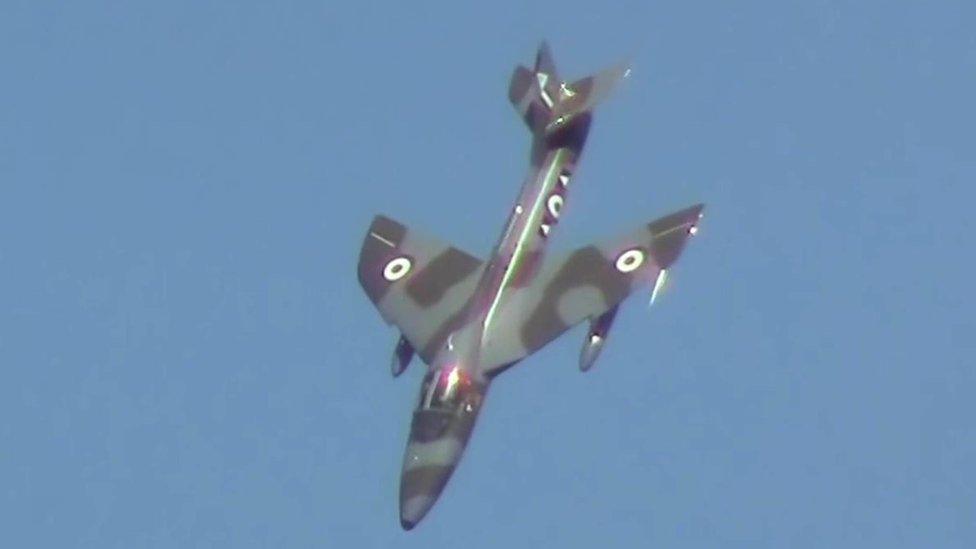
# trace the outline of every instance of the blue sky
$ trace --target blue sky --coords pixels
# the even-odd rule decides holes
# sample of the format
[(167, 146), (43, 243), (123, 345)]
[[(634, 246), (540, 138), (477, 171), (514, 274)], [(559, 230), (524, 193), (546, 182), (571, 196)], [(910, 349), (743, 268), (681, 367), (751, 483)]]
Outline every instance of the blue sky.
[[(802, 547), (971, 547), (976, 545), (976, 465), (972, 211), (975, 193), (976, 8), (967, 2), (625, 2), (459, 3), (191, 2), (6, 2), (0, 3), (0, 436), (0, 539), (4, 546), (159, 547), (507, 546)], [(396, 499), (399, 465), (422, 368), (391, 380), (388, 363), (396, 339), (359, 290), (354, 273), (359, 244), (373, 214), (381, 211), (482, 255), (494, 243), (526, 167), (528, 135), (505, 98), (512, 65), (529, 62), (541, 38), (548, 38), (565, 75), (581, 76), (625, 57), (635, 68), (624, 88), (601, 109), (553, 247), (568, 249), (698, 201), (708, 203), (703, 228), (673, 273), (671, 288), (650, 311), (644, 295), (628, 303), (596, 368), (583, 376), (575, 366), (583, 331), (574, 331), (497, 380), (464, 461), (437, 507), (414, 532), (400, 531)]]

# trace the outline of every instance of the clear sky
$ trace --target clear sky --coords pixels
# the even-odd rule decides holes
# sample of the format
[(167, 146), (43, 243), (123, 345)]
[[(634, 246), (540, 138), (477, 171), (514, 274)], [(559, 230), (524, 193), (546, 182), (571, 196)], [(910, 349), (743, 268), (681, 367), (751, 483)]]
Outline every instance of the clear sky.
[[(0, 544), (6, 547), (667, 547), (976, 547), (976, 443), (973, 206), (976, 201), (976, 10), (971, 2), (539, 2), (388, 2), (49, 2), (4, 0), (0, 5)], [(624, 58), (633, 61), (632, 78), (599, 112), (554, 247), (568, 249), (702, 200), (706, 219), (653, 310), (642, 295), (628, 302), (595, 369), (580, 375), (575, 364), (584, 332), (578, 328), (496, 381), (464, 460), (437, 506), (414, 532), (401, 532), (397, 514), (398, 471), (422, 368), (391, 380), (388, 365), (397, 335), (374, 312), (354, 277), (358, 248), (373, 213), (382, 212), (483, 255), (495, 241), (527, 165), (528, 134), (506, 100), (513, 64), (528, 63), (545, 36), (566, 76), (582, 76)]]

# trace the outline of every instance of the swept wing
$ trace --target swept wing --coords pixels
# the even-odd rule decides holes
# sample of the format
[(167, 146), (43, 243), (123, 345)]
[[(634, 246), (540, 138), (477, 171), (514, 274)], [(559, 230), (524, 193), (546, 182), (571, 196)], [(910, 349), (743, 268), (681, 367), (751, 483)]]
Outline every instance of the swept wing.
[(439, 348), (460, 323), (483, 267), (483, 262), (472, 255), (438, 239), (421, 233), (385, 216), (376, 216), (367, 232), (361, 249), (358, 270), (359, 281), (385, 321), (397, 327), (425, 362), (430, 363)]
[(659, 219), (620, 236), (561, 255), (550, 257), (530, 284), (513, 292), (503, 305), (489, 335), (482, 359), (487, 372), (501, 369), (536, 351), (576, 324), (609, 311), (638, 289), (653, 286), (663, 271), (676, 260), (700, 218), (703, 205), (696, 205)]

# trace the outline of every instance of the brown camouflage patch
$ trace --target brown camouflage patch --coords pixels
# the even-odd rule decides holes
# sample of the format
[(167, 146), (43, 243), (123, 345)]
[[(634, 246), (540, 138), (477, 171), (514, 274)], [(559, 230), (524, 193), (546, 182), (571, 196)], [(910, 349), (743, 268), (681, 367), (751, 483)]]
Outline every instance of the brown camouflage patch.
[(410, 499), (417, 496), (429, 496), (436, 498), (443, 490), (455, 467), (451, 466), (434, 465), (418, 467), (404, 472), (401, 477), (400, 490), (400, 501), (402, 506)]
[(481, 264), (480, 260), (452, 247), (436, 257), (411, 277), (406, 286), (406, 293), (419, 305), (424, 308), (428, 308), (440, 301), (448, 290), (463, 280), (476, 270)]
[(465, 412), (461, 411), (451, 412), (424, 409), (415, 412), (411, 427), (410, 440), (414, 442), (428, 443), (440, 438), (452, 437), (458, 440), (463, 444), (469, 437), (476, 418), (476, 409), (471, 412)]
[(447, 435), (448, 429), (454, 416), (454, 413), (435, 410), (419, 410), (414, 412), (410, 433), (410, 440), (413, 442), (428, 443)]

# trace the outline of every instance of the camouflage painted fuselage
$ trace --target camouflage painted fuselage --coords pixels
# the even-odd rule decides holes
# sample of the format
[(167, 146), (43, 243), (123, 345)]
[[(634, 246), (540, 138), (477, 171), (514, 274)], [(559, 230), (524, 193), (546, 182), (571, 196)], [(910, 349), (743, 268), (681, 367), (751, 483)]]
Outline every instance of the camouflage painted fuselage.
[(635, 291), (653, 284), (656, 292), (699, 220), (703, 206), (698, 204), (643, 225), (623, 235), (548, 259), (545, 249), (560, 216), (591, 125), (592, 110), (627, 73), (624, 67), (616, 67), (568, 84), (559, 79), (547, 45), (542, 44), (533, 70), (517, 66), (510, 83), (509, 98), (533, 134), (529, 171), (497, 243), (486, 261), (384, 216), (377, 216), (370, 225), (360, 254), (358, 272), (360, 283), (387, 323), (395, 325), (402, 334), (393, 356), (393, 376), (401, 374), (415, 353), (428, 365), (413, 418), (402, 468), (399, 503), (401, 526), (411, 530), (434, 505), (460, 460), (493, 377), (549, 343), (574, 325), (588, 321), (591, 327), (581, 357), (580, 368), (587, 371), (599, 353), (620, 303)]
[(588, 112), (567, 123), (551, 136), (537, 136), (533, 148), (531, 167), (519, 197), (464, 312), (463, 322), (452, 331), (449, 340), (435, 356), (432, 366), (435, 377), (456, 368), (471, 382), (471, 403), (450, 411), (431, 410), (421, 407), (414, 413), (409, 440), (404, 457), (400, 490), (400, 519), (404, 529), (411, 529), (431, 508), (456, 467), (470, 436), (492, 375), (483, 367), (482, 352), (491, 345), (493, 323), (498, 321), (498, 311), (508, 292), (531, 284), (543, 258), (546, 242), (558, 220), (572, 174), (585, 142), (591, 118)]

